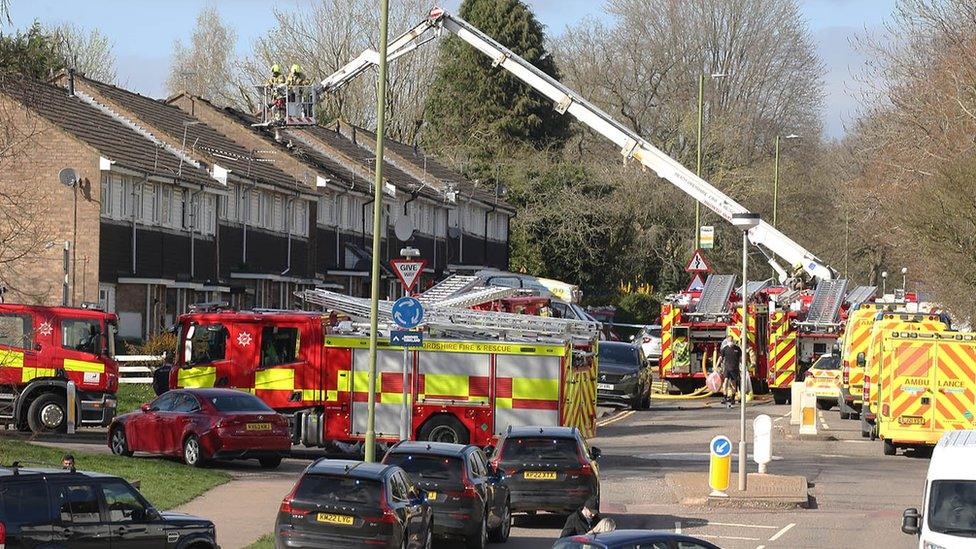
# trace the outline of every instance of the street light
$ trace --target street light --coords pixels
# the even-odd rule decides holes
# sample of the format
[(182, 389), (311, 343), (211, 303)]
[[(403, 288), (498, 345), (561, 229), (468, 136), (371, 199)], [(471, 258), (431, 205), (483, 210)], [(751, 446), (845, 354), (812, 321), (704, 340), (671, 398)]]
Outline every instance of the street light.
[[(726, 73), (712, 73), (708, 75), (701, 73), (699, 81), (698, 108), (697, 133), (697, 151), (696, 174), (700, 178), (702, 174), (702, 146), (703, 124), (704, 96), (704, 84), (706, 78), (719, 79), (729, 75)], [(693, 253), (698, 250), (700, 243), (701, 204), (696, 199), (695, 206), (695, 226), (694, 248)]]
[(736, 227), (741, 229), (743, 233), (742, 262), (742, 288), (741, 292), (742, 300), (742, 321), (740, 339), (741, 356), (740, 383), (739, 393), (740, 397), (740, 427), (738, 469), (738, 487), (741, 492), (745, 492), (747, 479), (746, 472), (746, 446), (745, 437), (746, 423), (745, 419), (746, 391), (748, 376), (747, 358), (748, 336), (748, 313), (747, 308), (748, 294), (748, 231), (760, 224), (760, 215), (753, 213), (734, 213), (731, 222)]
[(907, 291), (907, 274), (908, 270), (906, 266), (901, 269), (901, 273), (903, 276), (903, 283), (902, 288), (903, 292)]
[(882, 293), (883, 297), (886, 293), (886, 280), (888, 275), (887, 271), (883, 271), (881, 274), (883, 288)]
[[(775, 139), (775, 150), (774, 173), (773, 198), (772, 227), (776, 228), (777, 224), (778, 194), (779, 165), (780, 153), (780, 143), (781, 137), (778, 134)], [(783, 139), (788, 140), (798, 139), (801, 137), (796, 134), (791, 134), (781, 138)]]

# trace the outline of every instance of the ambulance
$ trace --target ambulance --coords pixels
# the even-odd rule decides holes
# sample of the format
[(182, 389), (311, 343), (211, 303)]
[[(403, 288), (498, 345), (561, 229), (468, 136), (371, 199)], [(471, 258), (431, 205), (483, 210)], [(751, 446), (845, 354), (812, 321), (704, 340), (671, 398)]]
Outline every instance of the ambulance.
[(878, 390), (878, 402), (877, 431), (884, 444), (884, 455), (894, 455), (898, 448), (926, 449), (935, 445), (945, 432), (976, 428), (976, 333), (909, 331), (888, 331), (882, 336)]
[(861, 422), (861, 436), (877, 438), (876, 418), (878, 413), (878, 389), (880, 380), (885, 376), (881, 369), (885, 367), (883, 349), (883, 337), (891, 331), (923, 331), (936, 332), (950, 329), (950, 322), (948, 316), (943, 314), (915, 314), (886, 311), (881, 311), (876, 314), (866, 351), (858, 353), (854, 358), (855, 364), (865, 373), (862, 391), (862, 403)]

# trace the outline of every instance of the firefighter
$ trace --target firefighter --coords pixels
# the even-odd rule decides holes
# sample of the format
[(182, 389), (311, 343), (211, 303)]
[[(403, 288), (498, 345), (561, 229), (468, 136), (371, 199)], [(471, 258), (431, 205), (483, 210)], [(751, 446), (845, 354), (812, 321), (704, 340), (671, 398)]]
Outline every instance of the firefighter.
[(796, 262), (793, 266), (793, 270), (791, 273), (791, 285), (792, 289), (801, 291), (807, 288), (807, 275), (805, 270), (804, 270), (801, 262)]
[(306, 92), (305, 87), (309, 85), (309, 80), (307, 79), (301, 66), (296, 63), (291, 66), (290, 72), (286, 80), (286, 85), (288, 89), (288, 112), (289, 116), (305, 116), (309, 115), (305, 111), (305, 100)]
[(271, 66), (271, 75), (266, 84), (267, 91), (266, 95), (269, 101), (268, 106), (271, 110), (272, 118), (275, 122), (280, 122), (284, 120), (284, 101), (285, 97), (281, 88), (286, 82), (279, 65), (276, 63)]

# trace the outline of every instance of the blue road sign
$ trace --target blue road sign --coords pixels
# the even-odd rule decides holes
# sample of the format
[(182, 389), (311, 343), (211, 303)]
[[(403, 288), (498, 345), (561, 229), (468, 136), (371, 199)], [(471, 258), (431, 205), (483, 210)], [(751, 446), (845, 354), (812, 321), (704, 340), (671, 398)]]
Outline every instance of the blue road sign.
[(422, 321), (424, 317), (424, 311), (423, 304), (418, 300), (412, 297), (404, 297), (397, 300), (392, 307), (392, 316), (397, 325), (403, 328), (412, 328), (418, 326)]
[(718, 457), (724, 457), (730, 454), (732, 449), (732, 443), (726, 436), (716, 436), (711, 442), (711, 452)]
[(421, 347), (423, 344), (423, 332), (407, 331), (391, 331), (390, 342), (391, 346), (410, 347)]

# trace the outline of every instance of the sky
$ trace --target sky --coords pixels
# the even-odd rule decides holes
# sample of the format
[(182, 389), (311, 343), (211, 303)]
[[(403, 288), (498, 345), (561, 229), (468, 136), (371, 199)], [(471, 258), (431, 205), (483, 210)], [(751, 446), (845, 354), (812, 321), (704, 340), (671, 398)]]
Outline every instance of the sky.
[[(87, 0), (83, 2), (64, 0), (12, 0), (11, 13), (14, 27), (25, 28), (36, 18), (47, 25), (69, 22), (88, 28), (97, 28), (114, 42), (119, 85), (155, 97), (165, 96), (164, 84), (169, 68), (169, 59), (174, 41), (181, 38), (186, 44), (194, 27), (197, 13), (202, 5), (216, 5), (223, 19), (238, 32), (238, 53), (247, 53), (253, 40), (265, 34), (273, 24), (272, 10), (275, 6), (285, 10), (298, 9), (309, 0), (268, 1), (264, 0), (212, 0), (208, 2), (192, 0)], [(826, 69), (825, 82), (827, 95), (823, 115), (826, 137), (839, 139), (855, 118), (864, 84), (857, 76), (866, 61), (850, 42), (856, 35), (877, 32), (892, 12), (895, 0), (801, 0), (802, 9), (818, 52)], [(587, 16), (604, 17), (599, 0), (527, 0), (552, 35), (560, 35), (569, 26)], [(446, 0), (445, 7), (455, 9), (460, 0)]]

